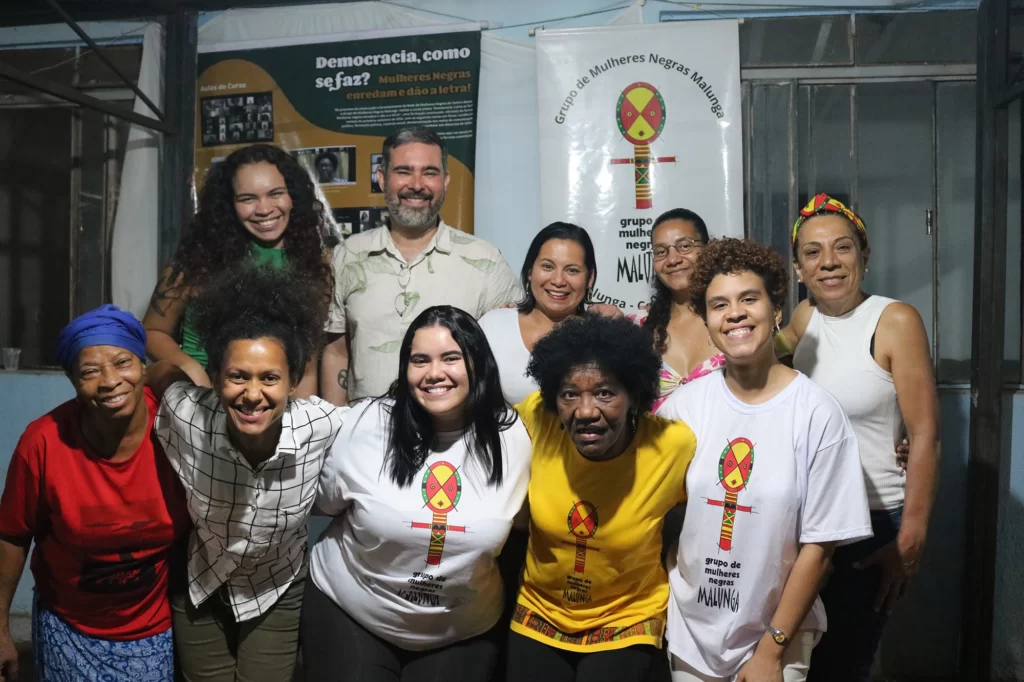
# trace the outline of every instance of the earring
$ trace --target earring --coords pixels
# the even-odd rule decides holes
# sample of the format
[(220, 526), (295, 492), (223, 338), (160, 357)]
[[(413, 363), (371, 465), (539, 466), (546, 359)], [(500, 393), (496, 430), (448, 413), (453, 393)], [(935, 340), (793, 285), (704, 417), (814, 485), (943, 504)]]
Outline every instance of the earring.
[(774, 329), (774, 335), (777, 335), (781, 333), (781, 329), (780, 325), (778, 321), (776, 321)]

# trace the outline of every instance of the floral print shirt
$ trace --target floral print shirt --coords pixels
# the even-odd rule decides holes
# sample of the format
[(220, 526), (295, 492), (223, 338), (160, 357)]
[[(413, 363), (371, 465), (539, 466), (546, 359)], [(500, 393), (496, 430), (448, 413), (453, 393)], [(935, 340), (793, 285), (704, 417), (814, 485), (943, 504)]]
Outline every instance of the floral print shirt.
[[(658, 409), (677, 388), (696, 379), (703, 377), (724, 366), (726, 360), (724, 354), (718, 353), (700, 364), (686, 376), (681, 375), (663, 360), (659, 374), (659, 396), (652, 405), (651, 412), (656, 413)], [(643, 325), (647, 315), (633, 314), (626, 316), (632, 321), (639, 326)]]
[(349, 356), (348, 396), (350, 400), (384, 394), (398, 375), (398, 351), (407, 328), (420, 312), (432, 306), (445, 304), (457, 307), (478, 318), (488, 311), (521, 300), (523, 292), (518, 279), (496, 247), (481, 239), (453, 228), (441, 221), (433, 238), (413, 262), (407, 262), (393, 241), (386, 226), (353, 235), (335, 248), (332, 263), (335, 285), (327, 332), (348, 334)]

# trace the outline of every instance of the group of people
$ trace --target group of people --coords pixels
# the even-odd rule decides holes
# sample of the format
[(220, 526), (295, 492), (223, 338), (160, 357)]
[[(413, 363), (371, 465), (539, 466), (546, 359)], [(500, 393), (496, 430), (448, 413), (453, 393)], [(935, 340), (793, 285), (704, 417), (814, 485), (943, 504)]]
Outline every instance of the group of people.
[[(793, 267), (809, 294), (782, 326), (790, 269), (774, 249), (741, 239), (713, 238), (699, 214), (679, 208), (659, 216), (650, 235), (655, 278), (651, 306), (641, 319), (589, 301), (598, 267), (586, 229), (559, 221), (534, 237), (518, 278), (495, 247), (440, 220), (448, 179), (446, 146), (435, 133), (414, 126), (386, 139), (378, 176), (391, 222), (326, 250), (313, 180), (286, 151), (262, 144), (240, 148), (209, 172), (190, 228), (162, 275), (143, 322), (110, 305), (73, 319), (57, 342), (57, 357), (77, 396), (30, 424), (16, 447), (0, 502), (0, 682), (18, 679), (18, 659), (8, 626), (11, 600), (33, 542), (33, 636), (37, 679), (58, 682), (88, 680), (287, 682), (300, 656), (305, 679), (368, 682), (427, 680), (773, 682), (866, 680), (888, 614), (917, 569), (934, 494), (939, 451), (937, 398), (923, 323), (913, 307), (861, 290), (870, 253), (865, 223), (837, 199), (818, 194), (801, 212), (792, 231)], [(331, 520), (308, 551), (308, 522), (314, 513)]]

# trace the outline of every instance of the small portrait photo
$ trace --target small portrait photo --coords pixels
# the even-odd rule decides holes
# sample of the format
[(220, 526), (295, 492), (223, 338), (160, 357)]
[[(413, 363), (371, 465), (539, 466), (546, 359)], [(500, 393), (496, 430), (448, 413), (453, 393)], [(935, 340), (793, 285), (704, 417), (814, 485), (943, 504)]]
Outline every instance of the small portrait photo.
[(371, 187), (371, 193), (382, 193), (382, 188), (378, 182), (378, 176), (377, 171), (382, 167), (383, 159), (383, 154), (371, 154), (371, 171), (370, 175)]
[(359, 207), (349, 208), (332, 208), (332, 214), (345, 237), (379, 227), (385, 227), (388, 223), (388, 213), (386, 208), (378, 207)]
[(354, 184), (356, 180), (356, 169), (355, 165), (356, 149), (353, 145), (343, 147), (317, 147), (292, 150), (291, 154), (311, 175), (319, 185), (341, 185)]
[[(203, 147), (236, 142), (273, 139), (273, 104), (271, 91), (230, 97), (220, 96), (202, 98), (199, 107), (202, 133), (201, 142)], [(257, 128), (257, 120), (263, 124)]]

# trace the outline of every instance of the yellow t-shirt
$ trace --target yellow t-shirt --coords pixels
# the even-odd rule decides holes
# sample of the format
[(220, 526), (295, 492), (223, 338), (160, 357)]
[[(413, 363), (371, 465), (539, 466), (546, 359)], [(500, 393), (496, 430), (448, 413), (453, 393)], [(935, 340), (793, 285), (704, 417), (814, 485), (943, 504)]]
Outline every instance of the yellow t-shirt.
[(583, 652), (607, 650), (645, 644), (661, 647), (665, 627), (669, 584), (660, 559), (664, 515), (675, 505), (685, 500), (685, 474), (695, 452), (696, 438), (688, 425), (643, 413), (631, 447), (617, 458), (603, 462), (588, 461), (578, 451), (556, 414), (545, 409), (538, 391), (516, 407), (533, 441), (533, 455), (529, 488), (530, 532), (526, 566), (511, 627), (514, 632), (562, 649)]

